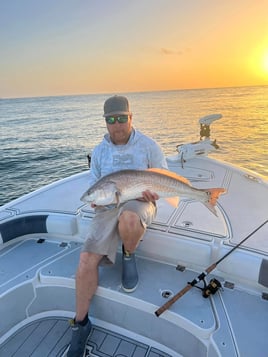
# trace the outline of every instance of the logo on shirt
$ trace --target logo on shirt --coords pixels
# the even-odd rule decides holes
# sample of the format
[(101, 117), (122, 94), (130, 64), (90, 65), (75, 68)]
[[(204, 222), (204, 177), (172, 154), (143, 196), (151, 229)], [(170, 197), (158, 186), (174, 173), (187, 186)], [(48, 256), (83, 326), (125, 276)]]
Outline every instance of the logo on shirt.
[(116, 166), (120, 166), (121, 168), (122, 164), (124, 166), (133, 165), (133, 155), (129, 154), (125, 154), (123, 155), (113, 155), (113, 165)]

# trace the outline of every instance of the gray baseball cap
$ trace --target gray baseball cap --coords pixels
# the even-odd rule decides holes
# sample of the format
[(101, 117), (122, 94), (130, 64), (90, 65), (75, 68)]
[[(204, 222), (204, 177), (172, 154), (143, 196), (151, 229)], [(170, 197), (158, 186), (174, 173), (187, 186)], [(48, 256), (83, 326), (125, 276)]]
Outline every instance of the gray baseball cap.
[(113, 115), (130, 115), (131, 113), (129, 109), (129, 103), (127, 98), (123, 96), (116, 95), (114, 96), (109, 98), (105, 101), (104, 106), (104, 114), (103, 116), (105, 117)]

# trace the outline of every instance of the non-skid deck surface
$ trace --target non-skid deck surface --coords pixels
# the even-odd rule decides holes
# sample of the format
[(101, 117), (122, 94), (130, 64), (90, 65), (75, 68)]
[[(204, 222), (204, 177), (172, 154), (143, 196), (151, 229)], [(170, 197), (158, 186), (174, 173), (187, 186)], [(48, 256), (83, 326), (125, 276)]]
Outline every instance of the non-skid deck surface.
[[(71, 330), (69, 326), (67, 318), (50, 317), (37, 320), (29, 323), (13, 334), (0, 348), (0, 357), (59, 357), (66, 355), (64, 353), (71, 338)], [(87, 345), (86, 352), (86, 357), (172, 357), (172, 356), (154, 347), (100, 327), (93, 325)]]

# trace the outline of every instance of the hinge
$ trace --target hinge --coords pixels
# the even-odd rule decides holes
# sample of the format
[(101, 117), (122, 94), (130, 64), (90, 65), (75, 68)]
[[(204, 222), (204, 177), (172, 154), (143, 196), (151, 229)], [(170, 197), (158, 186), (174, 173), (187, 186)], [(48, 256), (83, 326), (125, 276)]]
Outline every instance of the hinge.
[(186, 269), (185, 266), (180, 265), (178, 264), (176, 268), (176, 270), (180, 271), (181, 272), (182, 272)]
[(224, 283), (224, 287), (230, 289), (234, 289), (235, 285), (236, 284), (226, 281)]
[(262, 299), (267, 300), (268, 300), (268, 293), (263, 292), (262, 295)]

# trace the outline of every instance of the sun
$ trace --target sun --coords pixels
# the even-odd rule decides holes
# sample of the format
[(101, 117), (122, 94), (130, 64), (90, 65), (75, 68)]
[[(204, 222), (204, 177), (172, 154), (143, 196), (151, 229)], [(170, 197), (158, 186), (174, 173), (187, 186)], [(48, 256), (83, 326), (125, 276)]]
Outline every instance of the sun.
[(261, 46), (257, 48), (251, 54), (248, 59), (248, 68), (254, 77), (262, 82), (267, 82), (268, 76), (268, 48), (263, 47), (265, 46)]
[(268, 74), (268, 50), (267, 50), (263, 57), (263, 61), (262, 65), (264, 73), (267, 74)]

